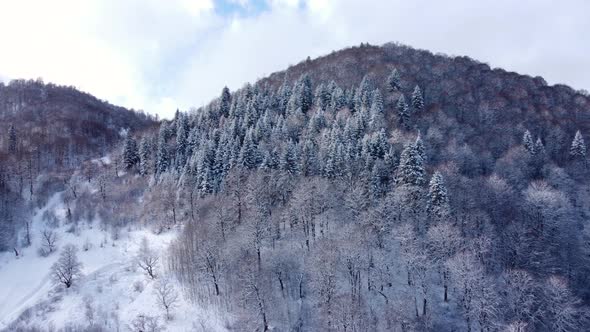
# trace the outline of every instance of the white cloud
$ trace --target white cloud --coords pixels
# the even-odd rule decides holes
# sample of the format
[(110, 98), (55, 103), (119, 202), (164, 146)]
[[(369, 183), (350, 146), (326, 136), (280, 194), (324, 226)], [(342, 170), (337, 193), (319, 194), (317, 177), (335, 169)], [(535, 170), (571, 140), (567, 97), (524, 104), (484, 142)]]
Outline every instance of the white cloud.
[(146, 0), (90, 0), (18, 1), (0, 0), (0, 39), (3, 44), (0, 54), (0, 76), (34, 78), (41, 76), (47, 81), (76, 86), (114, 103), (171, 116), (178, 105), (182, 109), (203, 104), (217, 96), (224, 84), (233, 89), (310, 56), (314, 57), (340, 48), (365, 42), (380, 44), (390, 41), (398, 41), (417, 47), (459, 55), (467, 55), (507, 69), (544, 77), (551, 83), (566, 83), (578, 88), (590, 88), (590, 46), (584, 34), (590, 27), (587, 15), (590, 10), (590, 2), (579, 0), (564, 1), (558, 6), (550, 0), (527, 0), (516, 2), (506, 0), (484, 1), (456, 0), (442, 2), (434, 1), (366, 0), (268, 0), (268, 9), (260, 13), (252, 12), (254, 2), (246, 0), (228, 0), (250, 9), (249, 16), (228, 14), (222, 17), (215, 9), (214, 0), (180, 0), (168, 1)]

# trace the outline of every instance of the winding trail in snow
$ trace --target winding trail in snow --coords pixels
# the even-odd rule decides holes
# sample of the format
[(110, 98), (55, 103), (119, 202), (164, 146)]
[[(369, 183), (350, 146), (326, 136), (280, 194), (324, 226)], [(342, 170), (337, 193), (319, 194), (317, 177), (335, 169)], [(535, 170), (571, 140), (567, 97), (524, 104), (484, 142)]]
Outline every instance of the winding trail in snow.
[[(15, 303), (4, 302), (3, 304), (0, 304), (0, 317), (2, 318), (0, 321), (0, 328), (4, 328), (13, 321), (25, 310), (32, 305), (38, 301), (41, 296), (46, 294), (51, 289), (52, 285), (51, 280), (49, 272), (41, 281), (37, 286), (27, 293)], [(9, 308), (5, 307), (10, 304), (12, 306)]]

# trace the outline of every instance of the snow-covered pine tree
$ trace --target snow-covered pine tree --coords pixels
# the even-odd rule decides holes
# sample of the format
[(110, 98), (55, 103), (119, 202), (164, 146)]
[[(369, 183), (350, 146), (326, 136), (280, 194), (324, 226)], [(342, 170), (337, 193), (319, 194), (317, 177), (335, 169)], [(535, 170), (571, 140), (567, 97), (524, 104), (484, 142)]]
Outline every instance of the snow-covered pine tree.
[(380, 130), (380, 129), (385, 127), (384, 109), (383, 104), (383, 99), (378, 88), (373, 91), (373, 98), (371, 106), (370, 115), (370, 126), (371, 130), (376, 131)]
[(579, 129), (576, 133), (571, 145), (569, 153), (572, 158), (577, 159), (582, 159), (586, 157), (586, 146), (583, 138)]
[(400, 158), (400, 163), (397, 169), (396, 182), (399, 185), (411, 185), (420, 186), (425, 184), (425, 172), (423, 164), (423, 160), (415, 144), (409, 144), (403, 151)]
[(227, 118), (229, 115), (229, 113), (231, 105), (231, 95), (228, 87), (226, 85), (222, 90), (222, 91), (219, 102), (219, 110), (220, 114), (221, 114)]
[(258, 167), (260, 160), (260, 154), (257, 146), (253, 138), (253, 130), (249, 129), (245, 137), (240, 154), (240, 164), (244, 166), (249, 169), (254, 169)]
[(412, 94), (411, 100), (414, 110), (419, 111), (423, 110), (424, 106), (424, 103), (423, 94), (419, 86), (417, 85), (416, 85)]
[(387, 87), (389, 92), (398, 91), (401, 87), (401, 79), (398, 71), (395, 67), (391, 72), (387, 79)]
[(301, 174), (304, 176), (313, 176), (318, 174), (319, 164), (317, 154), (317, 148), (315, 143), (312, 139), (307, 139), (303, 144), (301, 155)]
[(156, 174), (161, 174), (165, 172), (170, 164), (168, 149), (166, 139), (166, 130), (165, 126), (161, 126), (158, 139), (158, 144), (156, 158), (156, 163), (155, 168)]
[(325, 127), (326, 123), (325, 117), (324, 115), (324, 111), (318, 110), (318, 111), (314, 113), (309, 122), (309, 128), (312, 133), (316, 133), (320, 131), (321, 129)]
[(529, 130), (526, 130), (523, 136), (523, 145), (528, 152), (532, 155), (535, 154), (535, 146), (531, 133), (530, 134)]
[(389, 180), (387, 176), (388, 171), (385, 164), (382, 160), (377, 160), (372, 167), (370, 183), (370, 190), (371, 198), (375, 201), (383, 197), (387, 190)]
[(187, 155), (186, 157), (186, 153), (188, 146), (188, 142), (187, 138), (188, 134), (188, 121), (186, 115), (181, 113), (177, 119), (176, 138), (176, 165), (177, 169), (181, 169), (185, 166)]
[(406, 129), (410, 129), (410, 111), (404, 95), (402, 94), (399, 98), (396, 106), (398, 115), (398, 121), (400, 125)]
[(143, 136), (141, 141), (139, 151), (140, 165), (139, 170), (140, 174), (144, 176), (150, 174), (151, 168), (150, 170), (151, 145), (149, 139), (145, 136)]
[(368, 143), (367, 149), (369, 154), (374, 158), (382, 159), (389, 149), (389, 144), (387, 139), (387, 135), (384, 128), (382, 128), (377, 132), (373, 133), (367, 143)]
[(539, 136), (535, 143), (534, 150), (536, 155), (540, 155), (541, 156), (545, 155), (545, 148), (543, 143), (540, 137)]
[(356, 90), (354, 96), (354, 111), (359, 112), (363, 108), (369, 109), (371, 107), (372, 99), (372, 94), (374, 89), (373, 78), (371, 74), (366, 74), (363, 78), (359, 86)]
[(326, 92), (326, 86), (322, 83), (321, 83), (316, 87), (314, 95), (314, 102), (316, 107), (321, 110), (325, 110), (326, 106), (327, 106), (326, 101), (326, 96), (325, 98)]
[(8, 151), (11, 153), (15, 153), (17, 149), (17, 135), (15, 127), (11, 123), (11, 125), (9, 128), (8, 147)]
[(330, 103), (328, 109), (328, 111), (332, 112), (336, 112), (343, 108), (346, 104), (346, 100), (345, 98), (344, 91), (339, 87), (334, 87), (336, 88), (332, 91)]
[(284, 150), (281, 156), (280, 161), (280, 166), (281, 170), (293, 175), (299, 174), (300, 168), (300, 163), (296, 145), (293, 141), (289, 141)]
[(125, 138), (124, 144), (123, 155), (123, 164), (126, 169), (132, 169), (135, 165), (139, 163), (140, 159), (138, 151), (137, 144), (134, 138), (129, 134)]
[(277, 99), (278, 97), (278, 113), (284, 115), (291, 96), (292, 91), (290, 86), (285, 82), (284, 82), (279, 89)]
[(418, 133), (417, 137), (414, 144), (418, 153), (424, 162), (426, 162), (427, 159), (426, 156), (425, 146), (420, 133)]
[(301, 92), (300, 99), (300, 106), (303, 113), (307, 113), (311, 109), (313, 102), (313, 95), (311, 79), (308, 74), (304, 74), (300, 80), (300, 94)]
[(436, 222), (442, 221), (450, 215), (450, 208), (448, 194), (443, 178), (442, 174), (440, 172), (436, 171), (432, 177), (429, 184), (428, 202), (427, 207), (427, 211), (431, 219)]

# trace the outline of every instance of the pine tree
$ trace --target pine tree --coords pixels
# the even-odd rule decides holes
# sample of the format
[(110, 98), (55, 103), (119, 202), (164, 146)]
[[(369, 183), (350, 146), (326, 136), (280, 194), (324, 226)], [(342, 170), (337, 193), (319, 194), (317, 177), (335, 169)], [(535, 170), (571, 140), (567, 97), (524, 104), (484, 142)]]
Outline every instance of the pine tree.
[(312, 85), (311, 80), (308, 74), (304, 74), (300, 80), (300, 106), (303, 113), (307, 113), (307, 111), (311, 109), (312, 105), (313, 99)]
[(403, 94), (402, 94), (398, 100), (397, 104), (398, 118), (399, 124), (406, 129), (410, 129), (410, 113), (408, 105)]
[(9, 133), (8, 142), (9, 142), (8, 151), (11, 153), (15, 153), (17, 149), (17, 137), (16, 130), (14, 126), (15, 125), (11, 125), (9, 129)]
[(316, 111), (309, 121), (309, 128), (311, 132), (316, 133), (326, 126), (326, 122), (324, 114), (324, 112), (320, 110)]
[(320, 83), (316, 88), (314, 96), (314, 102), (317, 108), (321, 110), (325, 110), (327, 106), (327, 95), (326, 86), (322, 83)]
[(418, 133), (417, 137), (414, 144), (416, 148), (416, 150), (424, 162), (426, 162), (426, 155), (425, 146), (420, 133)]
[(400, 90), (401, 86), (401, 81), (400, 76), (398, 71), (395, 67), (390, 74), (387, 79), (387, 83), (388, 91), (391, 92), (395, 91)]
[(279, 158), (279, 154), (276, 148), (275, 148), (269, 152), (268, 159), (266, 162), (268, 168), (273, 169), (278, 169), (279, 167), (280, 162)]
[(367, 149), (369, 154), (374, 158), (382, 159), (389, 149), (389, 144), (387, 139), (387, 135), (384, 128), (382, 128), (377, 132), (372, 134), (368, 143)]
[(403, 151), (400, 158), (400, 163), (397, 169), (396, 182), (399, 185), (413, 185), (420, 186), (425, 184), (425, 172), (423, 164), (423, 160), (418, 151), (415, 144), (409, 144)]
[(124, 143), (123, 158), (123, 164), (126, 169), (130, 169), (140, 162), (140, 158), (138, 152), (137, 144), (134, 138), (129, 134), (128, 134), (126, 138)]
[(383, 100), (379, 89), (375, 89), (373, 93), (373, 98), (371, 106), (370, 117), (370, 127), (373, 131), (377, 131), (385, 127), (385, 121), (383, 111)]
[(222, 90), (222, 91), (219, 102), (219, 110), (220, 114), (221, 114), (227, 118), (229, 115), (229, 113), (231, 105), (231, 95), (229, 90), (227, 86), (225, 86)]
[(281, 156), (280, 162), (280, 166), (281, 170), (285, 171), (290, 174), (299, 174), (300, 168), (299, 160), (296, 146), (293, 141), (289, 141), (283, 152)]
[(249, 169), (254, 169), (258, 167), (260, 160), (260, 154), (257, 146), (253, 138), (253, 132), (250, 128), (245, 136), (244, 140), (240, 154), (240, 163), (244, 166)]
[(372, 101), (373, 85), (372, 75), (368, 74), (363, 77), (363, 78), (359, 86), (356, 90), (354, 96), (354, 112), (360, 112), (364, 108), (369, 109)]
[(139, 150), (140, 164), (140, 171), (139, 169), (140, 174), (144, 176), (150, 173), (150, 163), (151, 149), (151, 145), (149, 141), (146, 137), (143, 137), (141, 141)]
[(176, 141), (176, 163), (177, 169), (182, 169), (186, 162), (186, 154), (188, 146), (188, 142), (187, 138), (188, 134), (188, 123), (187, 119), (185, 115), (181, 114), (177, 120)]
[(333, 112), (336, 112), (340, 110), (346, 106), (346, 98), (344, 92), (340, 87), (336, 87), (333, 91), (331, 97), (330, 105), (329, 110)]
[(419, 111), (423, 110), (424, 106), (424, 101), (422, 92), (419, 86), (417, 85), (416, 84), (414, 91), (413, 91), (411, 100), (413, 108), (417, 111)]
[(370, 189), (370, 193), (373, 200), (377, 200), (383, 197), (387, 189), (389, 179), (386, 175), (387, 171), (385, 164), (382, 160), (377, 160), (374, 164), (371, 171), (371, 176), (370, 183), (371, 181)]
[(579, 129), (576, 133), (571, 145), (570, 150), (570, 156), (575, 159), (582, 159), (586, 157), (586, 146), (583, 138)]
[(537, 140), (535, 143), (534, 150), (536, 155), (543, 156), (545, 155), (545, 148), (540, 137), (539, 136)]
[(528, 152), (533, 155), (534, 153), (535, 155), (535, 146), (532, 137), (531, 133), (527, 130), (526, 130), (523, 136), (523, 145)]
[(301, 172), (303, 176), (312, 176), (317, 175), (319, 167), (318, 163), (317, 152), (317, 147), (313, 140), (309, 139), (304, 142), (302, 149), (301, 158)]
[(170, 163), (166, 139), (166, 128), (163, 126), (161, 126), (158, 140), (158, 144), (156, 158), (156, 163), (155, 172), (158, 174), (162, 174), (167, 170)]
[(435, 172), (430, 181), (429, 187), (427, 211), (432, 220), (437, 221), (442, 221), (450, 215), (450, 208), (447, 190), (441, 173), (437, 171)]

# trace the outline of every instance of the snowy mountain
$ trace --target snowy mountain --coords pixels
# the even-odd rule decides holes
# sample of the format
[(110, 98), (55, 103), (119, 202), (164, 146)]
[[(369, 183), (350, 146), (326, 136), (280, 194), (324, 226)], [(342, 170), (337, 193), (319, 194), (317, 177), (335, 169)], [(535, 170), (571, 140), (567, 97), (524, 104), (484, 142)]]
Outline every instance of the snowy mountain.
[[(590, 132), (590, 96), (562, 85), (548, 86), (542, 78), (511, 73), (465, 57), (453, 57), (390, 43), (380, 47), (363, 44), (298, 64), (233, 92), (224, 88), (219, 98), (194, 111), (177, 113), (172, 121), (160, 121), (106, 104), (77, 92), (68, 100), (41, 93), (37, 103), (7, 101), (2, 92), (15, 87), (0, 87), (0, 103), (4, 119), (30, 113), (45, 100), (64, 100), (51, 107), (68, 130), (52, 131), (48, 121), (32, 125), (28, 116), (6, 128), (0, 177), (2, 218), (0, 222), (0, 327), (8, 331), (467, 331), (581, 331), (590, 329), (590, 237), (589, 172), (585, 139)], [(33, 164), (36, 141), (66, 141), (67, 150), (47, 149), (41, 163)], [(77, 124), (90, 117), (103, 138), (77, 128)], [(104, 118), (95, 111), (75, 112), (79, 104), (106, 107)], [(84, 96), (86, 103), (73, 102)]]

